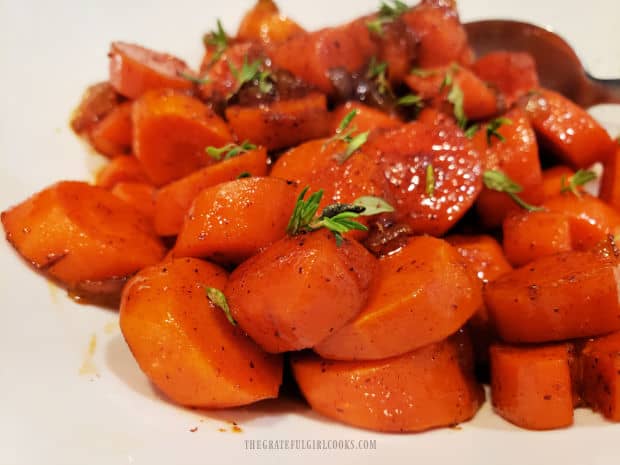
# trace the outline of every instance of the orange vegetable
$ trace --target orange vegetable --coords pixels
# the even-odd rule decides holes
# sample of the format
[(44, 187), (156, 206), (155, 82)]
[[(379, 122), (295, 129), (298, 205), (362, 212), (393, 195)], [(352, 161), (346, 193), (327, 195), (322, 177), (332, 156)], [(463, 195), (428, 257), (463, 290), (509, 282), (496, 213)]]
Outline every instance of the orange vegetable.
[(269, 150), (279, 149), (289, 147), (311, 139), (315, 139), (327, 135), (329, 130), (329, 117), (325, 95), (317, 93), (312, 93), (307, 96), (295, 99), (277, 101), (256, 106), (247, 106), (231, 105), (226, 110), (226, 117), (233, 131), (237, 136), (239, 140), (249, 140), (255, 144), (264, 146)]
[(148, 183), (149, 181), (139, 161), (133, 156), (119, 156), (112, 160), (97, 173), (96, 180), (96, 184), (104, 188), (109, 189), (113, 188), (117, 183), (124, 182)]
[(180, 93), (168, 90), (159, 90), (146, 93), (134, 103), (133, 113), (134, 139), (133, 147), (135, 156), (141, 163), (145, 172), (156, 185), (160, 186), (185, 176), (202, 167), (214, 163), (214, 160), (205, 153), (205, 148), (209, 146), (220, 147), (232, 141), (232, 136), (225, 122), (201, 101)]
[(539, 87), (539, 81), (535, 62), (531, 55), (521, 52), (497, 51), (486, 54), (477, 60), (472, 66), (472, 71), (482, 80), (488, 83), (500, 91), (506, 106), (510, 107), (520, 98), (525, 95), (530, 91)]
[[(524, 112), (518, 108), (504, 115), (511, 123), (505, 122), (496, 131), (504, 140), (489, 134), (486, 124), (473, 136), (472, 143), (482, 156), (484, 170), (499, 170), (506, 174), (509, 178), (521, 186), (523, 190), (518, 196), (531, 205), (540, 205), (544, 199), (541, 168), (538, 153), (538, 147), (534, 132)], [(507, 194), (483, 188), (477, 201), (476, 207), (484, 225), (488, 227), (499, 227), (509, 213), (522, 210)]]
[(131, 99), (136, 99), (148, 90), (164, 88), (186, 90), (192, 89), (194, 83), (181, 77), (178, 73), (191, 73), (185, 62), (173, 56), (153, 51), (137, 45), (120, 42), (113, 42), (110, 49), (109, 78), (111, 84), (118, 93)]
[[(561, 191), (562, 187), (564, 187), (568, 181), (575, 173), (571, 168), (563, 165), (558, 165), (543, 171), (543, 187), (545, 199), (548, 199), (557, 196)], [(584, 189), (578, 188), (581, 192)]]
[[(398, 84), (402, 82), (407, 74), (410, 72), (418, 51), (418, 37), (414, 31), (400, 17), (381, 25), (381, 34), (373, 34), (373, 39), (377, 42), (379, 47), (377, 60), (387, 64), (387, 76), (392, 83)], [(372, 15), (374, 16), (357, 19), (368, 26), (368, 22), (376, 19), (377, 15)]]
[(485, 287), (485, 302), (499, 335), (503, 340), (514, 343), (529, 342), (549, 342), (581, 337), (592, 337), (620, 330), (620, 309), (617, 264), (614, 256), (608, 257), (588, 252), (567, 252), (538, 259), (523, 267), (506, 274)]
[(154, 218), (156, 206), (155, 205), (155, 199), (156, 189), (151, 185), (143, 183), (123, 182), (115, 184), (111, 191), (113, 194), (133, 207), (152, 223)]
[(280, 13), (276, 4), (271, 0), (257, 0), (255, 6), (249, 11), (246, 14), (242, 20), (237, 33), (237, 38), (243, 40), (253, 40), (261, 42), (265, 45), (274, 45), (279, 44), (298, 34), (305, 32), (298, 24)]
[(561, 95), (548, 89), (538, 89), (526, 100), (524, 107), (536, 132), (545, 146), (564, 162), (576, 168), (586, 168), (598, 161), (605, 162), (613, 153), (615, 149), (615, 144), (606, 131), (598, 122), (583, 109)]
[(282, 378), (282, 361), (280, 357), (266, 354), (257, 347), (241, 330), (230, 323), (222, 310), (214, 305), (206, 295), (206, 286), (222, 290), (227, 282), (226, 272), (217, 266), (195, 259), (178, 259), (144, 269), (128, 283), (124, 290), (120, 312), (120, 324), (123, 335), (141, 369), (154, 384), (175, 403), (191, 407), (225, 408), (249, 404), (264, 399), (277, 397)]
[(615, 152), (609, 157), (604, 166), (603, 175), (601, 181), (600, 193), (599, 195), (602, 200), (617, 210), (620, 210), (620, 147), (616, 147)]
[(115, 157), (122, 154), (128, 154), (131, 152), (132, 136), (132, 124), (131, 120), (132, 108), (132, 102), (126, 102), (121, 104), (112, 110), (90, 131), (89, 136), (90, 142), (97, 151), (109, 157)]
[(252, 176), (265, 176), (267, 172), (267, 152), (263, 147), (248, 152), (201, 169), (160, 189), (156, 195), (155, 222), (155, 229), (158, 234), (164, 236), (170, 236), (178, 234), (183, 224), (183, 220), (193, 201), (204, 189), (225, 182), (234, 180), (244, 173), (248, 173)]
[(337, 421), (358, 427), (387, 432), (416, 432), (438, 427), (456, 425), (473, 417), (484, 400), (484, 393), (473, 377), (471, 355), (467, 344), (457, 338), (452, 338), (403, 355), (385, 360), (353, 362), (324, 360), (312, 354), (297, 354), (292, 357), (291, 362), (294, 376), (305, 398), (314, 410)]
[(174, 256), (208, 257), (216, 261), (226, 263), (240, 263), (284, 236), (296, 201), (296, 186), (292, 183), (274, 178), (246, 178), (220, 184), (203, 190), (194, 200), (186, 217), (174, 248)]
[(133, 208), (104, 189), (79, 182), (59, 182), (36, 194), (22, 203), (2, 213), (1, 219), (5, 229), (7, 239), (24, 258), (36, 268), (57, 280), (70, 289), (89, 281), (102, 281), (124, 277), (161, 260), (165, 253), (164, 247), (153, 233), (146, 219)]
[(395, 128), (400, 126), (404, 123), (396, 117), (387, 114), (381, 111), (358, 102), (348, 102), (339, 106), (331, 113), (330, 118), (331, 121), (328, 133), (335, 133), (344, 117), (353, 110), (356, 110), (356, 115), (352, 123), (357, 129), (360, 132), (370, 131), (382, 128)]
[(494, 410), (505, 419), (518, 426), (529, 429), (538, 430), (555, 429), (570, 426), (573, 422), (573, 413), (574, 399), (572, 390), (571, 371), (572, 355), (569, 343), (549, 346), (533, 347), (515, 347), (496, 345), (491, 347), (491, 393)]
[(324, 358), (340, 360), (374, 360), (399, 355), (446, 338), (457, 331), (482, 305), (480, 284), (473, 274), (467, 271), (459, 254), (445, 241), (425, 236), (414, 238), (399, 251), (381, 258), (376, 276), (370, 290), (368, 301), (363, 311), (344, 326), (314, 347), (315, 351)]
[(73, 113), (71, 119), (70, 124), (75, 133), (80, 135), (89, 131), (119, 104), (120, 97), (108, 82), (101, 82), (88, 87), (82, 96), (80, 103)]
[(586, 404), (612, 421), (620, 422), (620, 332), (614, 334), (588, 341), (583, 348), (581, 355), (582, 377), (582, 393)]
[(365, 304), (376, 264), (374, 257), (357, 242), (347, 239), (338, 247), (332, 233), (324, 229), (304, 235), (285, 238), (243, 263), (232, 273), (226, 291), (232, 313), (239, 325), (266, 351), (276, 353), (313, 347), (358, 314)]

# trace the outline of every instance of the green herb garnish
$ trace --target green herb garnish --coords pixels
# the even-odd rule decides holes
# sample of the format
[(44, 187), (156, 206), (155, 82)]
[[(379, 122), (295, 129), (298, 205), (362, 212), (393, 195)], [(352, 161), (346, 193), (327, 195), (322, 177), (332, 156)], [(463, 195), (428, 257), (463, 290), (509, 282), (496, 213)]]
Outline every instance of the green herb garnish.
[(202, 85), (207, 83), (210, 81), (210, 77), (208, 75), (204, 75), (203, 77), (194, 76), (190, 74), (185, 72), (180, 71), (176, 73), (180, 77), (194, 83), (198, 85)]
[(432, 197), (434, 196), (435, 186), (436, 183), (433, 165), (429, 163), (426, 167), (426, 189), (425, 189), (427, 196)]
[(518, 184), (513, 181), (504, 173), (498, 170), (488, 170), (483, 173), (483, 181), (485, 186), (489, 189), (499, 192), (505, 193), (516, 203), (521, 207), (530, 212), (545, 210), (540, 207), (531, 205), (520, 198), (517, 194), (523, 191), (523, 188)]
[(220, 20), (218, 18), (217, 23), (217, 29), (203, 36), (203, 41), (206, 46), (210, 46), (215, 47), (214, 53), (209, 63), (209, 67), (210, 66), (217, 62), (228, 47), (228, 37), (222, 25)]
[(378, 92), (382, 95), (393, 95), (393, 93), (389, 82), (387, 78), (387, 63), (377, 61), (376, 57), (372, 56), (368, 66), (367, 77), (368, 79), (372, 80), (376, 83)]
[(246, 140), (240, 144), (230, 143), (218, 148), (210, 146), (205, 149), (208, 155), (214, 159), (218, 161), (225, 160), (232, 158), (241, 154), (257, 148), (255, 145)]
[[(258, 59), (254, 60), (252, 63), (248, 63), (248, 58), (246, 54), (244, 57), (241, 69), (237, 68), (234, 63), (228, 60), (228, 65), (232, 75), (236, 82), (235, 89), (231, 96), (235, 94), (247, 83), (257, 80), (259, 84), (260, 89), (262, 80), (263, 90), (270, 84), (267, 80), (271, 75), (269, 71), (261, 71), (261, 67), (263, 64), (262, 60)], [(271, 90), (270, 86), (267, 91), (267, 92)]]
[(326, 141), (322, 148), (335, 141), (341, 141), (347, 144), (346, 150), (343, 152), (335, 155), (334, 157), (338, 162), (339, 164), (343, 164), (354, 153), (366, 143), (370, 132), (368, 131), (354, 135), (357, 130), (357, 126), (351, 124), (357, 114), (357, 110), (353, 109), (347, 114), (340, 123), (336, 131), (336, 135)]
[(412, 94), (408, 94), (396, 100), (397, 105), (404, 106), (413, 106), (419, 109), (424, 106), (423, 100), (421, 96)]
[(454, 115), (456, 119), (458, 126), (465, 130), (467, 123), (467, 118), (464, 111), (464, 95), (462, 90), (457, 83), (453, 82), (451, 85), (451, 88), (447, 96), (447, 101), (453, 104), (454, 110)]
[(573, 193), (577, 197), (581, 197), (581, 195), (578, 188), (593, 180), (597, 179), (596, 173), (590, 170), (586, 170), (580, 169), (572, 176), (567, 181), (565, 176), (562, 176), (561, 181), (561, 187), (560, 192), (563, 194), (569, 192)]
[(238, 179), (250, 178), (252, 176), (250, 172), (245, 171), (241, 173), (237, 176), (237, 180)]
[(479, 124), (473, 124), (467, 128), (464, 132), (465, 136), (470, 139), (472, 139), (480, 128)]
[(205, 286), (205, 291), (208, 298), (215, 306), (221, 309), (224, 313), (229, 322), (234, 326), (237, 324), (231, 313), (226, 297), (222, 291), (216, 288), (210, 287)]
[(514, 123), (510, 119), (503, 117), (499, 117), (490, 121), (487, 126), (486, 131), (487, 144), (490, 146), (492, 141), (492, 138), (495, 137), (501, 142), (505, 142), (505, 137), (497, 130), (503, 125), (511, 125)]
[(411, 69), (410, 73), (419, 77), (424, 78), (433, 76), (437, 74), (437, 70), (431, 69), (414, 68), (412, 69)]
[(392, 22), (408, 10), (408, 6), (400, 0), (391, 0), (391, 4), (382, 1), (376, 18), (371, 20), (366, 23), (369, 30), (377, 35), (382, 36), (383, 34), (383, 26), (388, 23)]

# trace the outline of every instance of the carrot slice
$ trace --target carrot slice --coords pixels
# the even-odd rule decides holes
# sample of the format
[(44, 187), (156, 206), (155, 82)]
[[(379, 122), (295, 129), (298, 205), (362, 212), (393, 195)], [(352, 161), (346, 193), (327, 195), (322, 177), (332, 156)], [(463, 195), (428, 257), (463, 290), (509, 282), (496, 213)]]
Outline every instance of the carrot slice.
[(585, 344), (581, 354), (583, 397), (587, 405), (610, 420), (620, 422), (620, 332), (614, 334), (589, 341)]
[(422, 236), (413, 239), (398, 252), (381, 258), (376, 278), (370, 291), (369, 299), (363, 311), (343, 327), (315, 346), (314, 350), (324, 358), (340, 360), (374, 360), (399, 355), (445, 338), (454, 333), (482, 306), (480, 284), (473, 274), (465, 270), (461, 257), (447, 242), (426, 236)]
[(529, 342), (548, 342), (580, 337), (592, 337), (620, 330), (620, 288), (618, 284), (618, 266), (613, 255), (608, 257), (588, 252), (569, 252), (538, 259), (523, 267), (506, 274), (485, 287), (485, 302), (498, 333), (503, 340), (514, 343)]
[(113, 194), (133, 207), (152, 223), (155, 215), (155, 196), (156, 190), (151, 184), (128, 182), (121, 182), (116, 184), (111, 190), (112, 194)]
[(289, 182), (274, 178), (247, 178), (224, 183), (208, 188), (200, 193), (194, 200), (178, 236), (174, 251), (174, 256), (208, 257), (221, 263), (239, 263), (257, 253), (262, 249), (285, 236), (288, 223), (296, 202), (296, 186)]
[(118, 105), (120, 101), (120, 97), (108, 82), (101, 82), (88, 87), (82, 96), (80, 103), (73, 113), (70, 124), (74, 132), (79, 135), (88, 132)]
[(601, 199), (613, 207), (617, 210), (620, 210), (620, 147), (616, 147), (616, 149), (612, 156), (608, 159), (604, 166), (603, 175), (601, 181), (600, 193), (599, 195)]
[(329, 133), (335, 133), (344, 117), (355, 109), (356, 113), (353, 125), (357, 128), (357, 131), (361, 132), (370, 131), (382, 128), (395, 128), (400, 126), (404, 123), (398, 118), (358, 102), (348, 102), (337, 107), (331, 114), (330, 119), (331, 121), (329, 129)]
[(37, 268), (72, 289), (85, 281), (100, 281), (127, 276), (162, 259), (166, 251), (151, 229), (147, 220), (133, 208), (104, 189), (79, 182), (66, 182), (56, 183), (20, 204), (2, 213), (1, 217), (8, 240), (23, 257)]
[(484, 400), (484, 393), (473, 377), (471, 358), (468, 343), (460, 338), (452, 338), (403, 355), (385, 360), (353, 362), (325, 360), (311, 354), (298, 354), (293, 356), (291, 362), (294, 376), (305, 398), (314, 410), (339, 422), (372, 430), (390, 432), (416, 432), (438, 427), (454, 425), (472, 419)]
[(217, 266), (195, 259), (177, 259), (144, 269), (128, 283), (124, 290), (120, 311), (120, 324), (123, 335), (140, 367), (150, 380), (175, 403), (192, 407), (225, 408), (249, 404), (264, 399), (277, 397), (282, 378), (282, 361), (280, 357), (266, 354), (239, 329), (230, 323), (222, 310), (209, 300), (206, 293), (207, 286), (220, 290), (225, 287), (227, 280), (226, 272)]
[[(556, 196), (561, 193), (562, 188), (565, 187), (568, 181), (575, 173), (575, 171), (568, 167), (563, 165), (558, 165), (543, 171), (543, 187), (545, 199), (549, 199)], [(582, 192), (582, 188), (577, 188)]]
[(177, 235), (181, 229), (183, 220), (193, 201), (204, 189), (224, 182), (231, 181), (244, 174), (248, 174), (252, 176), (265, 176), (267, 172), (267, 151), (263, 148), (259, 148), (201, 169), (160, 189), (156, 195), (155, 224), (156, 231), (159, 235), (166, 236)]
[(181, 77), (179, 73), (191, 73), (184, 61), (170, 55), (153, 51), (137, 45), (120, 42), (112, 42), (109, 54), (110, 62), (109, 67), (110, 83), (118, 93), (131, 99), (136, 99), (148, 90), (165, 88), (170, 89), (191, 89), (194, 83)]
[(564, 162), (576, 168), (586, 168), (598, 161), (605, 162), (612, 156), (616, 146), (604, 128), (590, 115), (586, 111), (556, 92), (546, 89), (538, 89), (524, 102), (524, 107), (536, 132), (545, 146)]
[(281, 14), (276, 4), (271, 0), (258, 0), (253, 8), (246, 13), (239, 26), (237, 33), (237, 38), (243, 40), (250, 40), (262, 42), (266, 46), (279, 44), (298, 34), (305, 32), (304, 29), (291, 19)]
[(205, 152), (205, 148), (209, 146), (220, 147), (231, 141), (232, 136), (225, 122), (208, 107), (199, 100), (177, 92), (168, 90), (158, 90), (146, 93), (134, 103), (133, 113), (134, 139), (133, 147), (135, 156), (141, 163), (145, 172), (156, 185), (160, 186), (185, 176), (202, 167), (215, 163)]
[(128, 154), (131, 152), (132, 136), (132, 123), (131, 119), (132, 109), (132, 102), (125, 102), (116, 107), (108, 114), (90, 131), (89, 136), (90, 141), (94, 148), (100, 153), (109, 157), (115, 157), (122, 154)]
[(501, 416), (515, 425), (528, 429), (539, 430), (555, 429), (570, 426), (573, 422), (573, 407), (575, 403), (572, 390), (571, 371), (571, 346), (567, 344), (529, 348), (525, 347), (521, 348), (498, 345), (491, 346), (491, 391), (494, 410)]
[(124, 182), (148, 183), (149, 181), (139, 161), (133, 156), (119, 156), (112, 160), (100, 170), (96, 177), (96, 184), (101, 187), (108, 189), (113, 188), (117, 183)]
[(240, 140), (249, 140), (258, 145), (265, 146), (269, 151), (293, 146), (305, 141), (322, 137), (327, 135), (329, 130), (329, 117), (326, 100), (324, 94), (312, 93), (307, 96), (295, 99), (277, 101), (256, 106), (247, 106), (231, 105), (226, 110), (226, 117), (233, 131)]
[(332, 232), (320, 230), (303, 236), (285, 238), (243, 263), (232, 273), (226, 292), (232, 312), (239, 325), (267, 352), (282, 352), (312, 347), (341, 327), (361, 310), (366, 301), (376, 262), (373, 256), (357, 242), (347, 239), (338, 247)]

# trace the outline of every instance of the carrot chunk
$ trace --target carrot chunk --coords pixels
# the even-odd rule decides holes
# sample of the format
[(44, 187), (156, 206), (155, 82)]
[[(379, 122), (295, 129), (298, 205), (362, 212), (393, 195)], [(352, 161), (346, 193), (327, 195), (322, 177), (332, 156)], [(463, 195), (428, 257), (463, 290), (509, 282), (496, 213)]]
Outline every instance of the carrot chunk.
[(74, 132), (79, 135), (86, 133), (90, 130), (115, 108), (119, 105), (121, 99), (109, 82), (101, 82), (88, 87), (84, 93), (78, 106), (74, 111), (71, 118), (70, 124)]
[(115, 108), (108, 114), (90, 131), (89, 136), (90, 141), (94, 148), (100, 153), (109, 157), (115, 157), (122, 154), (128, 154), (131, 152), (132, 138), (132, 102), (125, 102)]
[(608, 159), (604, 165), (603, 175), (601, 181), (600, 193), (599, 195), (602, 200), (617, 210), (620, 210), (620, 147), (616, 147), (616, 149), (612, 156), (608, 158)]
[(262, 42), (265, 46), (276, 45), (285, 41), (298, 34), (305, 32), (304, 29), (291, 19), (281, 14), (276, 4), (271, 0), (257, 0), (255, 6), (246, 13), (239, 26), (237, 33), (237, 38), (243, 40), (250, 40)]
[(96, 184), (104, 188), (109, 189), (113, 188), (117, 183), (124, 182), (129, 182), (148, 183), (149, 180), (140, 163), (134, 156), (119, 156), (112, 160), (97, 173), (96, 180)]
[(331, 113), (330, 118), (331, 121), (329, 129), (329, 133), (335, 133), (343, 119), (347, 115), (354, 110), (357, 112), (353, 123), (359, 132), (371, 131), (382, 128), (393, 128), (401, 126), (404, 123), (398, 118), (358, 102), (348, 102), (339, 106)]
[(151, 184), (128, 182), (121, 182), (116, 184), (111, 190), (112, 194), (113, 194), (133, 207), (152, 223), (155, 215), (155, 196), (156, 190)]

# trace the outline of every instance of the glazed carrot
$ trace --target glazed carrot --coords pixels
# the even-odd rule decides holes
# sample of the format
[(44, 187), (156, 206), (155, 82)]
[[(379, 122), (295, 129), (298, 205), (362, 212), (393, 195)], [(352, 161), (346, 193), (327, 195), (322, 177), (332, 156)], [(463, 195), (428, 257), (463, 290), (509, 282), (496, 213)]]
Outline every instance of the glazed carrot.
[(111, 191), (117, 197), (129, 204), (151, 222), (153, 222), (155, 213), (155, 198), (156, 190), (151, 184), (128, 182), (121, 182), (115, 184)]
[(270, 55), (274, 67), (286, 70), (299, 77), (322, 92), (329, 94), (335, 90), (329, 74), (334, 69), (339, 68), (351, 73), (361, 71), (371, 58), (377, 54), (377, 48), (365, 23), (357, 21), (339, 27), (322, 29), (314, 32), (305, 33), (294, 36), (271, 51)]
[[(417, 122), (411, 122), (399, 128), (377, 134), (364, 148), (364, 152), (374, 158), (379, 159), (387, 181), (389, 199), (395, 199), (394, 205), (400, 218), (411, 227), (414, 233), (423, 234), (442, 235), (456, 223), (471, 206), (482, 188), (481, 169), (479, 154), (473, 150), (470, 142), (458, 128), (446, 126), (431, 127)], [(431, 169), (433, 176), (426, 176)]]
[(314, 410), (330, 418), (349, 425), (385, 432), (415, 432), (443, 426), (453, 425), (469, 420), (474, 416), (484, 400), (483, 390), (475, 381), (472, 371), (471, 356), (467, 343), (455, 337), (394, 358), (385, 360), (352, 362), (324, 360), (313, 354), (297, 354), (292, 357), (291, 362), (294, 376), (305, 398)]
[(567, 215), (559, 212), (538, 211), (536, 212), (518, 212), (507, 217), (503, 224), (503, 246), (507, 259), (515, 266), (521, 266), (542, 257), (573, 250), (573, 242), (571, 232), (571, 223)]
[(327, 135), (329, 131), (329, 116), (325, 96), (317, 93), (312, 93), (307, 96), (295, 99), (277, 101), (256, 106), (247, 106), (231, 105), (226, 110), (226, 117), (233, 131), (237, 136), (239, 140), (249, 140), (258, 145), (265, 146), (269, 151), (293, 146), (305, 141), (322, 137)]
[(122, 154), (127, 154), (131, 152), (132, 136), (132, 123), (131, 119), (132, 109), (132, 102), (125, 102), (116, 107), (108, 114), (90, 131), (89, 136), (90, 141), (94, 148), (100, 153), (109, 157), (115, 157)]
[(353, 110), (356, 110), (356, 116), (354, 120), (354, 124), (359, 132), (369, 131), (384, 128), (396, 128), (404, 123), (396, 117), (387, 114), (381, 111), (358, 102), (348, 102), (337, 107), (330, 115), (330, 122), (329, 133), (335, 133), (343, 118)]
[(281, 14), (276, 4), (271, 0), (257, 0), (255, 6), (247, 12), (240, 24), (237, 34), (237, 38), (243, 40), (252, 40), (261, 42), (265, 45), (277, 45), (285, 41), (298, 34), (305, 32), (297, 23)]
[(174, 250), (174, 256), (208, 257), (218, 262), (229, 263), (239, 263), (257, 253), (285, 235), (287, 226), (296, 201), (296, 186), (289, 182), (274, 178), (257, 178), (238, 179), (205, 189), (194, 200), (179, 233)]
[(598, 161), (604, 162), (613, 155), (615, 144), (606, 131), (598, 122), (583, 109), (556, 92), (546, 89), (538, 89), (524, 102), (524, 107), (536, 132), (545, 146), (564, 162), (576, 168), (586, 168)]
[[(494, 122), (484, 125), (476, 133), (472, 139), (472, 143), (482, 156), (484, 170), (500, 170), (523, 189), (519, 197), (531, 205), (540, 205), (544, 199), (542, 180), (542, 175), (537, 144), (534, 132), (524, 112), (518, 108), (505, 114), (503, 118), (504, 123), (492, 132)], [(483, 188), (476, 203), (477, 211), (484, 225), (488, 227), (498, 227), (511, 212), (522, 210), (507, 194)]]
[(148, 183), (149, 181), (139, 161), (133, 156), (119, 156), (112, 160), (99, 171), (96, 177), (96, 184), (101, 187), (108, 189), (113, 188), (118, 182), (129, 182)]
[(179, 73), (191, 73), (184, 61), (170, 55), (153, 51), (137, 45), (120, 42), (113, 42), (110, 49), (109, 78), (111, 84), (118, 93), (131, 99), (136, 99), (148, 90), (165, 88), (171, 89), (190, 90), (193, 86), (192, 82), (179, 76)]
[(571, 378), (571, 348), (569, 343), (531, 348), (497, 345), (491, 346), (491, 393), (494, 410), (501, 416), (515, 425), (528, 429), (539, 430), (555, 429), (570, 426), (573, 422), (573, 410), (574, 402)]
[(585, 345), (581, 353), (582, 379), (582, 392), (584, 400), (592, 409), (599, 412), (607, 418), (616, 422), (620, 421), (620, 333), (615, 333), (610, 335), (588, 341)]
[(72, 115), (70, 124), (75, 133), (80, 134), (88, 132), (120, 103), (120, 97), (108, 82), (101, 82), (88, 87), (82, 96), (80, 104), (74, 111)]
[(563, 165), (558, 165), (551, 168), (544, 170), (542, 174), (543, 176), (543, 187), (545, 200), (557, 196), (570, 178), (575, 174), (575, 171), (568, 167)]
[(588, 252), (567, 252), (538, 259), (523, 267), (506, 274), (485, 287), (485, 302), (500, 337), (505, 341), (515, 343), (528, 342), (548, 342), (580, 337), (592, 337), (620, 330), (620, 311), (618, 278), (616, 258)]
[(486, 54), (477, 60), (471, 67), (472, 71), (482, 80), (488, 83), (500, 91), (506, 106), (510, 107), (520, 98), (525, 95), (530, 91), (539, 87), (539, 81), (535, 62), (531, 55), (521, 52), (497, 51)]
[(377, 274), (370, 290), (368, 301), (363, 311), (343, 327), (315, 346), (314, 350), (324, 358), (340, 360), (374, 360), (399, 355), (446, 338), (457, 331), (482, 305), (480, 284), (473, 274), (467, 271), (458, 252), (445, 241), (425, 236), (413, 238), (401, 251), (380, 258)]
[(79, 182), (66, 182), (56, 184), (42, 191), (20, 204), (2, 213), (1, 219), (5, 229), (7, 239), (28, 262), (69, 288), (73, 288), (85, 281), (100, 281), (127, 276), (146, 266), (156, 263), (164, 256), (165, 250), (150, 228), (148, 221), (133, 208), (104, 189)]
[(224, 182), (231, 181), (246, 173), (252, 176), (265, 176), (267, 172), (267, 152), (263, 147), (248, 152), (201, 169), (177, 181), (171, 183), (159, 190), (156, 195), (155, 222), (155, 229), (158, 234), (164, 236), (170, 236), (178, 234), (183, 224), (183, 220), (193, 201), (204, 189)]
[(603, 175), (601, 181), (600, 193), (599, 195), (602, 200), (617, 210), (620, 210), (620, 147), (616, 147), (616, 149), (612, 156), (610, 156), (604, 166)]
[[(381, 25), (381, 34), (373, 33), (373, 39), (378, 42), (379, 49), (378, 54), (378, 61), (387, 64), (387, 76), (392, 83), (399, 85), (410, 71), (417, 55), (418, 49), (418, 36), (401, 17), (399, 17)], [(377, 15), (369, 17), (365, 17), (358, 20), (363, 22), (368, 26), (369, 22), (375, 20)]]
[(144, 170), (155, 185), (160, 186), (185, 176), (202, 167), (214, 163), (214, 160), (205, 153), (205, 148), (209, 146), (220, 147), (232, 141), (232, 136), (225, 122), (208, 107), (199, 100), (171, 90), (156, 90), (145, 94), (135, 101), (133, 111), (134, 138), (133, 147), (135, 156), (141, 163)]
[(423, 0), (414, 8), (405, 13), (402, 18), (418, 37), (419, 41), (417, 52), (417, 65), (423, 68), (429, 68), (446, 65), (454, 61), (468, 66), (473, 60), (473, 54), (467, 42), (467, 35), (459, 20), (455, 7), (448, 2), (437, 0)]
[(196, 259), (177, 259), (144, 269), (130, 281), (124, 289), (120, 312), (120, 325), (124, 337), (143, 372), (163, 393), (175, 403), (191, 407), (224, 408), (245, 405), (264, 399), (277, 397), (282, 378), (282, 361), (280, 357), (266, 354), (239, 329), (228, 321), (224, 312), (207, 297), (206, 288), (224, 289), (227, 281), (226, 271), (216, 266)]
[(232, 274), (225, 292), (233, 315), (241, 327), (266, 351), (276, 353), (313, 347), (359, 313), (366, 301), (376, 262), (373, 256), (357, 242), (347, 239), (338, 247), (332, 232), (320, 230), (309, 234), (285, 238), (240, 265)]

